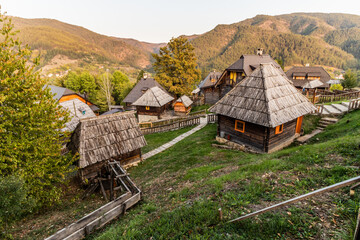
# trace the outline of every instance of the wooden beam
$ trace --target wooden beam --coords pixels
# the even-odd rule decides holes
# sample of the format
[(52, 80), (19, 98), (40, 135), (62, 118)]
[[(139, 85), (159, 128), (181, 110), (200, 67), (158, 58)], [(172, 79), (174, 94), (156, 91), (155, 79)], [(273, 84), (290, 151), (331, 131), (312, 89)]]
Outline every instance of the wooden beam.
[(285, 201), (282, 202), (269, 207), (264, 208), (255, 212), (242, 216), (232, 220), (228, 221), (228, 223), (239, 221), (258, 215), (278, 208), (288, 205), (292, 203), (300, 201), (319, 194), (333, 190), (350, 185), (356, 182), (360, 181), (360, 176), (358, 176), (342, 182), (334, 184), (330, 186), (322, 188), (306, 194), (293, 198), (289, 200)]

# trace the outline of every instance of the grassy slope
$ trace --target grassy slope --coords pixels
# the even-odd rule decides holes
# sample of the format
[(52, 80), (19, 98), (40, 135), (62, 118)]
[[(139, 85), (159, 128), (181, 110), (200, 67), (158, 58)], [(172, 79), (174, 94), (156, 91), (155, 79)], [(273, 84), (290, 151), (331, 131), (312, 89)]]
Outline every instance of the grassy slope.
[[(360, 148), (360, 110), (350, 114), (321, 134), (310, 144), (290, 147), (276, 153), (265, 155), (257, 155), (214, 148), (211, 145), (216, 133), (216, 125), (210, 125), (166, 151), (149, 159), (138, 167), (131, 170), (132, 178), (143, 191), (143, 201), (129, 212), (126, 217), (111, 225), (106, 230), (90, 237), (96, 239), (151, 239), (167, 239), (171, 238), (198, 239), (328, 239), (351, 239), (359, 201), (359, 193), (352, 198), (348, 196), (348, 188), (343, 189), (292, 205), (287, 208), (264, 214), (240, 223), (225, 224), (225, 221), (286, 199), (359, 175), (360, 170), (348, 166), (359, 166)], [(217, 212), (220, 206), (224, 212), (224, 222), (219, 222)]]
[(142, 149), (142, 153), (144, 154), (166, 143), (171, 141), (178, 136), (192, 129), (194, 127), (192, 126), (193, 127), (188, 127), (173, 131), (167, 132), (166, 134), (162, 133), (158, 133), (146, 135), (145, 134), (145, 138), (148, 144), (144, 147)]

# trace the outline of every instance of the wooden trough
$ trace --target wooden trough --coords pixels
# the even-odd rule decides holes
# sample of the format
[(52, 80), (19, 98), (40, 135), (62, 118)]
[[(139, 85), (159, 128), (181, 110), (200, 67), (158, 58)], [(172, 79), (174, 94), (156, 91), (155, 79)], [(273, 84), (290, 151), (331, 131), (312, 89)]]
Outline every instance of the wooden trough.
[(127, 190), (121, 195), (114, 200), (106, 204), (72, 224), (62, 229), (44, 240), (58, 240), (62, 239), (67, 240), (74, 240), (81, 239), (85, 237), (95, 230), (102, 227), (106, 224), (124, 214), (127, 209), (128, 209), (140, 201), (141, 197), (141, 192), (132, 181), (124, 169), (121, 167), (119, 162), (114, 161), (109, 163), (110, 168), (115, 172), (116, 178), (120, 180), (122, 187)]

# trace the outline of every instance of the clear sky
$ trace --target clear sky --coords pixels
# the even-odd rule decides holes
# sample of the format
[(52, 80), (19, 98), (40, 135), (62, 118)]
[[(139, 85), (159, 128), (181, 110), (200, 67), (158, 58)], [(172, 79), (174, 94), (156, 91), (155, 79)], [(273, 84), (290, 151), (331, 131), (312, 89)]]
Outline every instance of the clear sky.
[(329, 0), (303, 0), (299, 1), (279, 0), (166, 0), (70, 0), (0, 0), (2, 12), (6, 11), (8, 15), (26, 18), (52, 18), (68, 23), (81, 26), (98, 33), (106, 35), (127, 38), (134, 38), (138, 40), (150, 42), (167, 42), (172, 38), (183, 34), (187, 35), (200, 34), (209, 31), (219, 24), (229, 24), (253, 17), (259, 14), (274, 15), (298, 12), (350, 13), (360, 15), (360, 0), (343, 0), (339, 1)]

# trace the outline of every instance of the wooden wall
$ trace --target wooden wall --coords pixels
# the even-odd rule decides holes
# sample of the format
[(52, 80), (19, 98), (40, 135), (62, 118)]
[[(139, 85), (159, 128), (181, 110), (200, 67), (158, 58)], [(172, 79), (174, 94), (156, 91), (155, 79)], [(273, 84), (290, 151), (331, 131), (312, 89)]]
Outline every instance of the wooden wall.
[(178, 102), (174, 104), (174, 113), (177, 115), (187, 115), (191, 110), (191, 106), (190, 106), (186, 108), (184, 104), (182, 102)]
[(296, 128), (296, 125), (297, 119), (296, 119), (284, 124), (283, 131), (283, 132), (279, 134), (275, 134), (275, 128), (269, 128), (269, 138), (267, 148), (267, 152), (285, 143), (290, 139), (294, 137)]
[[(79, 169), (79, 172), (81, 179), (85, 180), (86, 179), (90, 179), (94, 178), (102, 171), (104, 171), (103, 166), (108, 163), (106, 162), (108, 161), (101, 161), (103, 162), (98, 162), (81, 169)], [(133, 151), (116, 157), (114, 159), (120, 162), (121, 166), (126, 168), (128, 166), (141, 161), (141, 149), (137, 149)]]
[(256, 149), (263, 152), (268, 152), (272, 150), (272, 149), (276, 149), (282, 146), (285, 146), (294, 139), (296, 126), (296, 119), (284, 124), (283, 132), (279, 134), (275, 134), (275, 128), (269, 128), (251, 123), (245, 121), (245, 132), (243, 133), (235, 130), (235, 121), (236, 119), (221, 115), (218, 115), (218, 135), (221, 136), (221, 132), (224, 132), (224, 138), (237, 143), (247, 145)]
[(211, 87), (213, 88), (207, 88), (203, 89), (204, 99), (205, 104), (209, 104), (212, 105), (216, 103), (220, 99), (219, 88), (215, 88)]
[(165, 106), (161, 107), (150, 107), (147, 111), (145, 106), (136, 106), (136, 108), (138, 115), (144, 115), (159, 116), (164, 112), (165, 108)]
[[(243, 133), (235, 130), (235, 120), (236, 119), (221, 115), (218, 115), (218, 119), (219, 133), (224, 131), (225, 135), (224, 138), (229, 140), (240, 144), (244, 144), (255, 148), (261, 151), (265, 151), (266, 127), (260, 126), (249, 122), (245, 122), (245, 132)], [(230, 139), (227, 137), (230, 136)]]
[(85, 99), (80, 96), (76, 94), (70, 94), (72, 95), (67, 95), (62, 97), (59, 99), (59, 103), (74, 99), (78, 99), (90, 106), (93, 105), (91, 102), (85, 100)]

